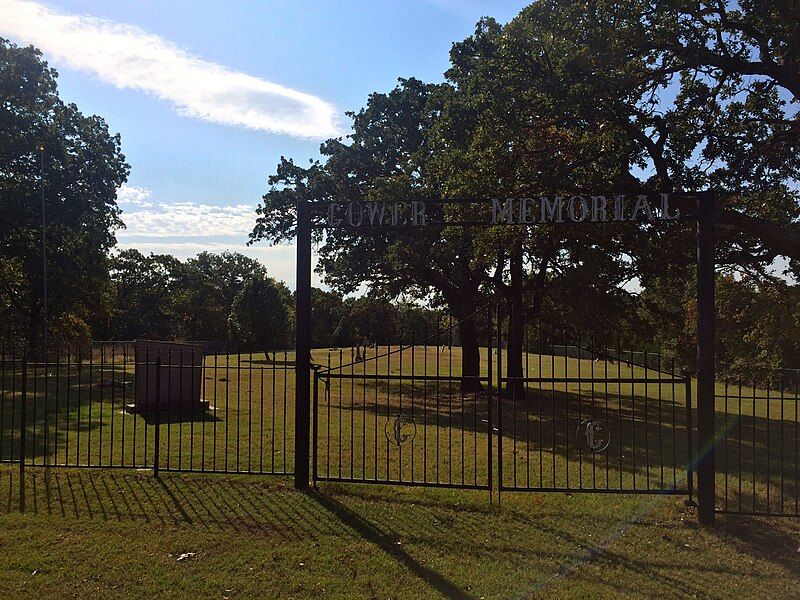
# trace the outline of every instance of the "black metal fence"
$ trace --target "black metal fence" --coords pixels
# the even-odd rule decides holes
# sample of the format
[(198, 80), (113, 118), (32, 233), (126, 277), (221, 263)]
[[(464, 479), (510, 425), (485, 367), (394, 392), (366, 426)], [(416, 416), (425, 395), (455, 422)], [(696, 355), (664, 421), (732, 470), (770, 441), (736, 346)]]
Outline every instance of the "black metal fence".
[[(693, 448), (693, 378), (677, 371), (673, 361), (656, 352), (628, 350), (622, 341), (531, 318), (512, 331), (508, 344), (498, 344), (498, 331), (509, 331), (508, 318), (488, 310), (482, 317), (476, 367), (465, 373), (457, 322), (409, 332), (405, 344), (314, 350), (313, 480), (344, 481), (523, 491), (693, 494), (693, 465), (705, 448)], [(0, 349), (0, 462), (31, 466), (277, 474), (291, 474), (294, 464), (294, 354), (290, 351), (264, 353), (204, 344), (164, 350), (135, 349), (132, 342), (91, 342), (24, 354)], [(745, 375), (716, 384), (717, 510), (723, 513), (800, 516), (800, 381), (795, 370)], [(511, 366), (509, 345), (520, 344), (520, 365)]]
[(516, 365), (508, 348), (500, 349), (497, 368), (500, 391), (497, 414), (498, 425), (499, 483), (501, 490), (673, 494), (693, 496), (692, 452), (692, 410), (691, 377), (677, 371), (674, 360), (658, 352), (630, 350), (612, 331), (584, 331), (569, 325), (557, 326), (553, 320), (523, 314), (521, 319), (497, 317), (508, 330), (509, 347), (517, 347)]
[(716, 389), (717, 473), (717, 508), (720, 512), (736, 514), (800, 516), (800, 388), (796, 370), (772, 371), (743, 374), (718, 384)]
[(45, 352), (28, 351), (24, 356), (0, 349), (0, 462), (12, 462), (30, 466), (126, 468), (243, 473), (290, 473), (293, 467), (294, 361), (292, 353), (282, 350), (268, 357), (263, 353), (207, 354), (198, 346), (135, 353), (132, 342), (103, 342), (71, 345)]
[(489, 489), (492, 484), (492, 396), (492, 334), (488, 334), (489, 345), (474, 349), (476, 361), (473, 372), (463, 370), (464, 348), (455, 343), (459, 324), (436, 322), (433, 327), (411, 328), (406, 341), (398, 344), (336, 351), (327, 355), (324, 366), (315, 371), (313, 392), (312, 431), (313, 446), (312, 469), (313, 480), (450, 487), (470, 489)]

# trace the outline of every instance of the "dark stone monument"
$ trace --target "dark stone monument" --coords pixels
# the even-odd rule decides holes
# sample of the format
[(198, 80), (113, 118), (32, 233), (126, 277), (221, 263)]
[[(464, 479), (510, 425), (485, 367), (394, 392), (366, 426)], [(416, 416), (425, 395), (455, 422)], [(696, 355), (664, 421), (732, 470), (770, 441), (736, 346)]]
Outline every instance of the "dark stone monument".
[(209, 404), (201, 398), (204, 350), (202, 345), (159, 341), (135, 340), (135, 386), (134, 403), (125, 407), (128, 412), (140, 413), (169, 411), (176, 412), (205, 410)]

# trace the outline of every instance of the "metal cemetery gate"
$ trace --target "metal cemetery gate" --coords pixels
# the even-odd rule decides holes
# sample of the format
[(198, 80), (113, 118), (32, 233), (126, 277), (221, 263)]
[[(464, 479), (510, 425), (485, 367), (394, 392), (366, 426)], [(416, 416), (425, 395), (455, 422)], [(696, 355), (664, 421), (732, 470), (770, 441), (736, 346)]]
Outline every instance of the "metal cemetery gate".
[(461, 373), (461, 348), (457, 343), (457, 323), (437, 324), (434, 331), (411, 332), (405, 339), (335, 351), (327, 356), (327, 365), (314, 371), (312, 436), (313, 440), (312, 480), (452, 487), (471, 489), (490, 489), (492, 480), (492, 343), (480, 349), (481, 363), (487, 367), (473, 377)]
[(499, 394), (497, 407), (498, 484), (500, 491), (543, 491), (678, 494), (693, 496), (691, 379), (676, 373), (674, 360), (665, 360), (660, 353), (630, 350), (620, 339), (567, 327), (557, 327), (551, 322), (524, 316), (515, 327), (510, 328), (509, 345), (521, 344), (521, 357), (516, 365), (504, 364), (502, 347), (498, 352)]
[[(540, 198), (541, 222), (529, 217), (528, 198), (431, 199), (297, 203), (296, 385), (295, 488), (308, 488), (310, 462), (314, 479), (467, 486), (467, 475), (472, 474), (472, 487), (492, 487), (492, 439), (497, 429), (499, 489), (575, 490), (677, 493), (692, 492), (692, 471), (696, 466), (699, 521), (706, 526), (714, 522), (715, 506), (714, 231), (714, 195), (712, 191), (654, 195), (636, 192), (635, 207), (630, 215), (625, 214), (625, 195), (587, 193), (568, 197)], [(601, 353), (601, 361), (628, 364), (630, 373), (603, 365), (603, 378), (587, 381), (579, 374), (572, 375), (565, 343), (566, 371), (556, 373), (554, 346), (551, 350), (551, 373), (525, 371), (513, 361), (510, 373), (497, 369), (496, 399), (500, 419), (492, 420), (492, 377), (487, 371), (484, 392), (467, 386), (464, 401), (442, 408), (441, 389), (435, 393), (435, 411), (426, 412), (418, 423), (418, 381), (426, 404), (432, 383), (447, 384), (447, 398), (453, 396), (454, 372), (446, 372), (447, 382), (416, 370), (392, 372), (392, 348), (384, 348), (386, 373), (381, 372), (380, 357), (353, 357), (350, 373), (344, 355), (337, 364), (316, 370), (314, 394), (311, 388), (311, 254), (312, 230), (347, 228), (360, 232), (438, 227), (550, 226), (599, 224), (609, 220), (609, 197), (614, 201), (613, 220), (664, 222), (689, 219), (697, 224), (697, 446), (702, 449), (694, 458), (696, 465), (687, 468), (685, 482), (678, 464), (690, 463), (691, 403), (688, 381), (660, 365), (652, 366), (646, 353), (642, 365), (626, 355)], [(451, 477), (453, 445), (448, 446), (447, 478), (442, 478), (441, 447), (435, 446), (431, 482), (428, 437), (442, 435), (442, 418), (450, 430), (459, 417), (473, 416), (473, 446), (464, 443), (457, 449), (466, 456), (468, 447), (475, 458), (471, 474), (462, 463)], [(583, 435), (589, 447), (585, 450), (570, 444), (573, 406), (580, 419), (572, 441)], [(411, 396), (399, 388), (412, 377), (415, 417), (400, 411), (401, 401), (408, 409)], [(377, 454), (369, 465), (365, 446), (370, 439), (374, 448), (385, 447), (381, 472)], [(387, 394), (388, 402), (381, 410), (378, 397), (367, 403), (366, 392)], [(484, 470), (478, 461), (481, 434), (487, 438)], [(546, 453), (550, 453), (550, 467), (556, 464), (556, 474), (545, 484)], [(509, 459), (502, 443), (510, 428), (513, 441)], [(477, 423), (482, 405), (486, 413), (485, 434)], [(563, 483), (557, 476), (559, 456), (566, 466)], [(486, 347), (486, 371), (493, 361), (491, 342)], [(574, 368), (586, 369), (585, 359), (578, 354)], [(686, 407), (685, 422), (678, 421), (679, 405)], [(362, 464), (357, 464), (357, 440), (361, 441)], [(356, 429), (356, 415), (362, 416), (361, 439)], [(421, 431), (424, 440), (421, 459), (417, 437)], [(524, 458), (524, 486), (517, 476)], [(350, 438), (349, 446), (339, 434), (339, 425)], [(595, 436), (610, 436), (615, 425), (618, 438), (599, 439)], [(339, 445), (337, 454), (332, 456), (329, 441)], [(578, 484), (574, 485), (574, 466), (576, 450)], [(527, 411), (525, 421), (517, 420), (517, 411)], [(406, 351), (401, 344), (396, 351), (397, 361)], [(497, 347), (497, 365), (502, 366), (502, 350)], [(353, 425), (348, 429), (342, 421), (348, 414)], [(518, 427), (525, 431), (522, 452)], [(396, 406), (392, 401), (392, 387), (397, 387)], [(598, 411), (612, 422), (599, 422)], [(683, 400), (672, 391), (683, 388)], [(457, 476), (461, 467), (465, 472), (462, 482)], [(334, 438), (331, 418), (337, 419)], [(383, 422), (385, 441), (378, 432)], [(343, 395), (337, 405), (334, 391)]]
[(692, 422), (690, 378), (675, 373), (674, 364), (656, 353), (624, 350), (622, 344), (532, 320), (520, 328), (521, 364), (509, 366), (508, 349), (497, 343), (495, 314), (486, 307), (485, 335), (480, 348), (480, 372), (467, 378), (461, 371), (462, 348), (457, 339), (457, 323), (418, 336), (412, 332), (404, 342), (333, 351), (314, 373), (312, 427), (312, 480), (413, 485), (508, 491), (536, 491), (685, 494), (692, 498), (691, 441)]

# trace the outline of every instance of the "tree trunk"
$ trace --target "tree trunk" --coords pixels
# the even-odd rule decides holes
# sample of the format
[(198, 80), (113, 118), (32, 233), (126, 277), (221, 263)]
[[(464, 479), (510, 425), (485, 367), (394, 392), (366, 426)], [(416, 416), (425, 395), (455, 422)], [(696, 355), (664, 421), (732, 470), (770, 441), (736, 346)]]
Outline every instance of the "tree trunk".
[(506, 369), (508, 379), (506, 389), (508, 397), (516, 399), (524, 399), (525, 384), (520, 378), (524, 377), (523, 366), (523, 351), (525, 322), (523, 302), (523, 256), (521, 243), (517, 242), (514, 246), (510, 259), (510, 270), (511, 274), (510, 291), (508, 298), (508, 306), (509, 312), (507, 336)]
[(480, 392), (483, 388), (480, 381), (480, 350), (477, 321), (476, 306), (476, 300), (478, 296), (478, 288), (469, 280), (465, 280), (459, 288), (453, 287), (444, 290), (444, 298), (450, 312), (457, 320), (457, 325), (462, 352), (461, 367), (461, 390), (465, 393)]
[(472, 393), (482, 391), (482, 386), (480, 380), (480, 356), (477, 326), (477, 316), (474, 310), (469, 310), (465, 316), (461, 317), (458, 326), (460, 340), (462, 351), (462, 368), (461, 391), (465, 393)]

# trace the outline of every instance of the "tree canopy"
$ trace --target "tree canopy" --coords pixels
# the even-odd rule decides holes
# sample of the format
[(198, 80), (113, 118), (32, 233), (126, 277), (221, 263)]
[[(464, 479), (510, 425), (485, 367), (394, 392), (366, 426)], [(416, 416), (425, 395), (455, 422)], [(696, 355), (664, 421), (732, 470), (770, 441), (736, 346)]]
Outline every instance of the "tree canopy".
[(83, 115), (75, 105), (63, 102), (58, 95), (55, 72), (42, 60), (40, 52), (32, 47), (20, 47), (0, 37), (0, 173), (0, 271), (3, 275), (0, 307), (8, 337), (13, 335), (34, 340), (41, 339), (44, 331), (43, 303), (42, 219), (40, 197), (43, 184), (47, 218), (46, 241), (49, 288), (57, 291), (48, 297), (51, 326), (58, 336), (84, 335), (92, 329), (102, 330), (110, 308), (108, 252), (115, 243), (114, 233), (122, 224), (115, 191), (127, 178), (129, 168), (121, 151), (119, 135), (112, 135), (102, 117)]
[[(350, 114), (353, 129), (347, 140), (333, 139), (320, 146), (324, 159), (304, 167), (284, 158), (271, 178), (250, 240), (284, 241), (294, 235), (294, 207), (297, 201), (333, 201), (575, 194), (587, 190), (644, 192), (716, 190), (719, 194), (718, 262), (724, 274), (740, 273), (760, 281), (775, 280), (770, 268), (778, 256), (787, 256), (796, 273), (799, 206), (797, 192), (799, 144), (796, 106), (797, 26), (786, 23), (785, 5), (771, 2), (687, 3), (634, 0), (581, 3), (559, 0), (534, 3), (506, 25), (482, 18), (472, 36), (453, 45), (444, 84), (431, 84), (403, 78), (392, 92), (370, 94), (364, 108)], [(332, 228), (319, 238), (319, 266), (330, 286), (349, 293), (361, 282), (390, 295), (404, 294), (444, 304), (460, 319), (466, 319), (490, 290), (499, 292), (517, 312), (547, 309), (588, 324), (628, 322), (629, 330), (651, 334), (660, 291), (684, 287), (693, 277), (694, 229), (688, 224), (654, 225), (628, 222), (588, 228), (531, 227), (523, 229), (430, 228), (413, 232), (381, 230), (365, 235)]]
[[(481, 18), (472, 35), (453, 45), (442, 83), (400, 78), (394, 90), (369, 95), (363, 107), (351, 113), (352, 134), (322, 143), (322, 159), (303, 166), (283, 157), (269, 181), (249, 242), (281, 243), (294, 238), (296, 202), (482, 197), (570, 196), (588, 191), (642, 193), (715, 190), (718, 204), (717, 249), (721, 371), (748, 363), (787, 366), (799, 357), (792, 326), (780, 327), (781, 311), (796, 313), (800, 254), (800, 86), (800, 30), (797, 1), (688, 2), (651, 0), (552, 0), (532, 3), (507, 24)], [(129, 172), (119, 141), (101, 117), (85, 115), (58, 97), (57, 76), (37, 51), (0, 39), (0, 240), (0, 312), (4, 336), (39, 340), (44, 332), (40, 193), (46, 192), (49, 324), (56, 337), (162, 337), (168, 339), (233, 339), (266, 347), (289, 344), (292, 320), (289, 291), (258, 262), (236, 253), (203, 253), (190, 260), (115, 250), (115, 233), (123, 224), (115, 193)], [(315, 231), (320, 268), (331, 291), (314, 290), (314, 344), (333, 347), (368, 340), (395, 343), (452, 316), (457, 322), (465, 376), (477, 373), (483, 340), (483, 304), (493, 298), (505, 303), (509, 374), (521, 365), (522, 350), (509, 333), (521, 327), (520, 314), (545, 314), (580, 326), (622, 330), (626, 336), (669, 348), (687, 367), (691, 362), (695, 234), (691, 223), (614, 222), (588, 227), (467, 228), (439, 226), (409, 230), (375, 229), (366, 234), (343, 228)], [(445, 209), (456, 219), (470, 218), (470, 205), (452, 204)]]
[(235, 341), (262, 349), (267, 356), (276, 350), (289, 348), (293, 330), (291, 322), (291, 293), (283, 284), (265, 276), (257, 276), (246, 281), (233, 299), (228, 320), (231, 336)]

